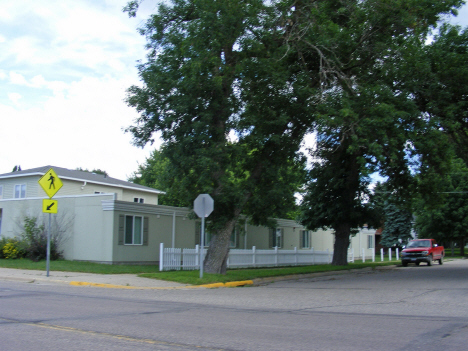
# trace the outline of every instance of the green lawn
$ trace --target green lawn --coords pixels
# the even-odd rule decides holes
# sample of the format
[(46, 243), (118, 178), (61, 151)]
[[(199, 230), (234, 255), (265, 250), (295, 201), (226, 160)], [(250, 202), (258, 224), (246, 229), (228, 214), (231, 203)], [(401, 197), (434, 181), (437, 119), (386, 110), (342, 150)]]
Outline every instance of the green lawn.
[[(100, 274), (136, 274), (143, 277), (196, 285), (223, 282), (251, 280), (258, 278), (264, 278), (289, 275), (343, 270), (358, 269), (369, 267), (374, 268), (380, 266), (399, 264), (397, 260), (373, 263), (369, 261), (364, 263), (357, 261), (346, 266), (321, 265), (292, 267), (270, 268), (244, 269), (229, 269), (226, 275), (208, 274), (205, 273), (203, 279), (199, 279), (199, 271), (171, 271), (159, 272), (159, 267), (155, 265), (150, 266), (146, 265), (112, 265), (84, 262), (59, 260), (50, 262), (50, 271), (58, 271), (81, 272)], [(0, 259), (0, 267), (33, 270), (46, 270), (46, 261), (34, 262), (27, 259)]]

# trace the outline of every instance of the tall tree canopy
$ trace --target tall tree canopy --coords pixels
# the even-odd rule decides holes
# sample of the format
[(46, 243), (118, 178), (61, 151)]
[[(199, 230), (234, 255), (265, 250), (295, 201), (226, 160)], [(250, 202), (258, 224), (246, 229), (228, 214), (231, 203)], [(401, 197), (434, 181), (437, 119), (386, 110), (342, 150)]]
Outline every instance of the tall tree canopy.
[[(413, 184), (412, 169), (419, 168), (421, 172), (442, 163), (447, 146), (438, 126), (415, 99), (422, 84), (415, 74), (418, 63), (415, 58), (427, 56), (426, 41), (431, 29), (435, 27), (443, 14), (454, 12), (462, 0), (282, 0), (272, 1), (252, 0), (174, 0), (169, 4), (163, 3), (141, 29), (148, 41), (149, 54), (147, 61), (139, 66), (143, 87), (130, 87), (127, 100), (141, 115), (128, 130), (140, 146), (151, 142), (155, 131), (160, 131), (166, 145), (164, 152), (177, 172), (175, 176), (189, 184), (190, 202), (200, 193), (210, 193), (216, 202), (212, 218), (214, 235), (205, 263), (206, 272), (222, 272), (227, 255), (230, 233), (241, 211), (249, 214), (255, 223), (264, 223), (292, 199), (303, 161), (297, 151), (305, 134), (313, 131), (317, 136), (313, 166), (309, 175), (308, 192), (303, 201), (302, 222), (311, 229), (329, 227), (335, 230), (334, 264), (345, 265), (351, 231), (367, 221), (369, 210), (367, 204), (369, 176), (376, 171), (389, 178), (389, 182), (396, 191), (404, 192)], [(137, 2), (130, 2), (127, 9), (131, 15)]]
[[(295, 92), (296, 88), (286, 82), (294, 73), (294, 64), (289, 68), (279, 59), (280, 55), (287, 55), (287, 49), (280, 50), (282, 43), (266, 29), (273, 13), (262, 1), (213, 0), (174, 0), (170, 4), (162, 3), (155, 14), (147, 21), (142, 31), (148, 41), (149, 54), (146, 62), (139, 66), (143, 87), (134, 86), (129, 89), (127, 101), (140, 112), (140, 116), (128, 130), (133, 134), (135, 142), (140, 145), (151, 142), (155, 131), (160, 131), (165, 142), (164, 155), (170, 160), (174, 178), (187, 184), (188, 203), (192, 203), (199, 193), (208, 193), (214, 198), (215, 208), (210, 217), (213, 235), (204, 264), (206, 273), (224, 273), (230, 235), (239, 216), (244, 211), (254, 223), (267, 223), (269, 217), (281, 212), (294, 201), (294, 193), (300, 180), (300, 170), (303, 166), (303, 159), (297, 152), (305, 130), (300, 118), (304, 115), (300, 106), (295, 108), (296, 115), (291, 119), (290, 98), (300, 102), (302, 92)], [(135, 2), (129, 4), (127, 10), (134, 11)]]
[(304, 199), (302, 221), (311, 229), (330, 226), (335, 232), (333, 264), (346, 265), (350, 234), (354, 228), (364, 225), (372, 214), (365, 200), (369, 197), (369, 176), (376, 172), (387, 177), (392, 188), (401, 193), (408, 192), (413, 183), (412, 171), (416, 167), (440, 163), (446, 150), (444, 141), (432, 120), (424, 117), (414, 98), (416, 85), (411, 65), (413, 55), (423, 55), (426, 41), (431, 28), (435, 27), (442, 14), (451, 12), (462, 1), (385, 1), (381, 0), (355, 1), (340, 0), (336, 1), (307, 1), (295, 3), (290, 15), (291, 23), (288, 40), (297, 51), (305, 70), (310, 72), (310, 86), (316, 86), (320, 83), (321, 95), (316, 96), (313, 128), (317, 133), (317, 144), (313, 154), (315, 161), (311, 171), (307, 194)]

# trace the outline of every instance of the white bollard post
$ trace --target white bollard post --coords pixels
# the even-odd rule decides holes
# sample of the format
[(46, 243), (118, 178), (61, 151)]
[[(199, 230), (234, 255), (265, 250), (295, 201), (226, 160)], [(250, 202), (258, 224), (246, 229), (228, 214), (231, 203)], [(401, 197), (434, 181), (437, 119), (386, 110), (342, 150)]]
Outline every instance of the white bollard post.
[(391, 248), (388, 249), (389, 255), (389, 261), (393, 260), (392, 259), (392, 252)]
[(372, 262), (375, 262), (375, 248), (372, 248)]
[(381, 257), (381, 262), (385, 261), (384, 260), (384, 252), (383, 248), (380, 249)]
[(362, 248), (362, 262), (365, 263), (365, 250), (366, 249)]
[(399, 260), (399, 248), (396, 248), (396, 260)]
[(164, 244), (162, 243), (160, 243), (160, 247), (159, 264), (159, 271), (163, 271), (164, 267)]
[(254, 246), (252, 246), (252, 253), (253, 267), (256, 267), (256, 247)]

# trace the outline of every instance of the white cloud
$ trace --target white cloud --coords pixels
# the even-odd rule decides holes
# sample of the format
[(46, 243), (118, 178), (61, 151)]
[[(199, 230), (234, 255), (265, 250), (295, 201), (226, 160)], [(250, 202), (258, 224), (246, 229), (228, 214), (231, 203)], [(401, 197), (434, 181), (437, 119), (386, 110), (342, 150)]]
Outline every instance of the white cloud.
[(19, 105), (18, 101), (23, 97), (18, 93), (9, 93), (7, 94), (10, 101), (11, 100), (14, 104), (18, 106)]
[(102, 79), (85, 77), (80, 81), (74, 82), (65, 89), (62, 95), (49, 96), (42, 105), (28, 109), (20, 109), (16, 103), (22, 97), (18, 94), (9, 94), (10, 98), (18, 107), (10, 107), (0, 104), (0, 116), (9, 116), (2, 123), (4, 127), (0, 131), (0, 147), (5, 150), (15, 150), (12, 154), (2, 155), (2, 168), (0, 173), (9, 172), (12, 165), (19, 164), (25, 169), (49, 164), (69, 168), (81, 167), (90, 169), (97, 168), (104, 169), (113, 177), (124, 179), (137, 169), (138, 163), (142, 163), (156, 145), (145, 149), (136, 148), (131, 145), (131, 136), (123, 133), (122, 129), (131, 124), (137, 113), (126, 105), (123, 100), (125, 89), (130, 85), (129, 81), (116, 79), (109, 77)]
[(130, 85), (138, 83), (136, 60), (145, 58), (144, 39), (138, 34), (136, 28), (141, 18), (131, 19), (120, 11), (126, 2), (95, 0), (51, 0), (46, 3), (20, 0), (3, 4), (0, 10), (0, 27), (2, 47), (0, 51), (0, 78), (3, 82), (0, 86), (0, 147), (3, 151), (0, 157), (0, 173), (10, 172), (13, 166), (19, 164), (25, 169), (49, 164), (70, 168), (82, 167), (90, 169), (97, 168), (106, 170), (111, 176), (124, 179), (137, 169), (138, 163), (142, 163), (156, 145), (142, 150), (131, 145), (131, 136), (123, 132), (123, 128), (129, 126), (138, 113), (124, 103), (125, 91)]

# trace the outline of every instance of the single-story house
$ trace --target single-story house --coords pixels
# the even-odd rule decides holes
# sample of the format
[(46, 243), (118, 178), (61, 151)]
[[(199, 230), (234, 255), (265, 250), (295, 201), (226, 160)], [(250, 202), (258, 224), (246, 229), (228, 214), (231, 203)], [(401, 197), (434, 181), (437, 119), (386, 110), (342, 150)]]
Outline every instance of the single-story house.
[[(192, 248), (200, 242), (200, 220), (193, 216), (192, 209), (158, 205), (158, 198), (165, 193), (152, 188), (113, 178), (105, 175), (50, 166), (13, 172), (0, 175), (0, 235), (6, 238), (20, 235), (25, 216), (38, 217), (42, 223), (47, 224), (49, 213), (43, 213), (42, 202), (49, 198), (38, 181), (52, 168), (64, 185), (52, 198), (58, 202), (57, 214), (51, 215), (59, 231), (64, 232), (61, 246), (65, 259), (98, 262), (113, 264), (128, 263), (156, 264), (159, 259), (160, 242), (166, 247)], [(294, 220), (278, 219), (276, 229), (252, 225), (244, 218), (238, 224), (231, 238), (231, 248), (250, 248), (254, 246), (259, 249), (272, 248), (276, 246), (280, 249), (297, 249), (333, 250), (334, 236), (332, 231), (321, 230), (314, 232), (307, 230)], [(358, 258), (364, 247), (366, 256), (370, 256), (375, 243), (374, 230), (365, 228), (353, 238), (350, 246)], [(206, 233), (205, 243), (209, 242), (209, 233)]]

